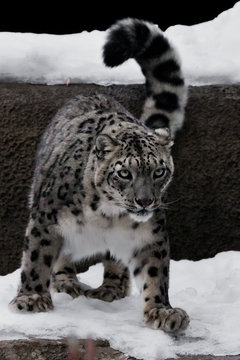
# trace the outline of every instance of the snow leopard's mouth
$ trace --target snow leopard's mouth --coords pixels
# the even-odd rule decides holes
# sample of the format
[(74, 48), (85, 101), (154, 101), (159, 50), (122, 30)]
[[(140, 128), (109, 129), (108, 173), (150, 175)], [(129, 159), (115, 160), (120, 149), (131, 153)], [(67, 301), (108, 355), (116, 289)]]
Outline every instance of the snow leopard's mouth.
[(137, 210), (136, 208), (136, 210), (130, 209), (128, 209), (128, 212), (132, 214), (138, 215), (140, 216), (148, 214), (150, 211), (146, 209)]
[(144, 209), (138, 211), (128, 210), (130, 218), (135, 221), (138, 222), (145, 222), (149, 220), (152, 217), (153, 213), (154, 212)]

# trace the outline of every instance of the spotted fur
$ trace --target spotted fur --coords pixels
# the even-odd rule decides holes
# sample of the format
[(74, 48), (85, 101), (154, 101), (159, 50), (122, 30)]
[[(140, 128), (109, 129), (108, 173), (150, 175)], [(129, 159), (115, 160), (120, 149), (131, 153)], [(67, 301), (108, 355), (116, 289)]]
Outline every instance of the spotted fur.
[[(11, 305), (15, 309), (29, 311), (45, 311), (53, 308), (49, 287), (59, 292), (65, 292), (74, 297), (83, 295), (109, 301), (121, 298), (129, 293), (129, 271), (135, 278), (140, 290), (143, 301), (143, 313), (146, 323), (150, 326), (168, 331), (172, 331), (186, 328), (189, 321), (187, 314), (181, 309), (171, 307), (168, 296), (169, 270), (169, 244), (166, 230), (165, 207), (166, 190), (171, 181), (174, 169), (171, 153), (172, 141), (169, 132), (165, 127), (156, 129), (148, 120), (137, 120), (113, 99), (99, 94), (86, 96), (77, 96), (60, 109), (45, 131), (38, 149), (30, 199), (30, 216), (25, 236), (20, 283), (17, 296), (12, 300)], [(136, 47), (143, 47), (144, 60), (152, 70), (153, 63), (164, 56), (151, 44), (156, 42), (160, 45), (160, 33), (153, 25), (135, 20), (126, 20), (113, 27), (104, 49), (106, 63), (112, 55), (111, 47), (116, 39), (116, 30), (119, 37), (119, 47), (123, 49), (134, 24)], [(103, 284), (97, 289), (88, 289), (79, 282), (76, 276), (75, 262), (97, 254), (101, 254), (105, 268)], [(148, 87), (152, 88), (150, 70), (146, 70)], [(182, 83), (176, 84), (180, 78), (176, 75), (173, 86), (183, 87)], [(168, 41), (164, 40), (166, 54), (170, 51)], [(173, 118), (169, 119), (169, 127), (174, 129)], [(156, 109), (154, 104), (152, 110), (153, 116)]]

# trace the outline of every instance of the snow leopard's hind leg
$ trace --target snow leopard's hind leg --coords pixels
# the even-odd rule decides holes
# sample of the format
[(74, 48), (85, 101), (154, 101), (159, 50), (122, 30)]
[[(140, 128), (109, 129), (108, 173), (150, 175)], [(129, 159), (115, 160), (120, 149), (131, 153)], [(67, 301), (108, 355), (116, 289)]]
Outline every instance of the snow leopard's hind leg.
[(129, 294), (130, 286), (130, 277), (128, 268), (124, 266), (121, 261), (117, 261), (112, 259), (103, 260), (104, 270), (103, 281), (102, 285), (95, 289), (85, 290), (85, 296), (99, 299), (104, 301), (111, 302), (115, 300), (123, 298)]
[(59, 292), (65, 292), (72, 296), (74, 298), (84, 294), (84, 290), (82, 288), (81, 284), (78, 280), (77, 276), (76, 275), (76, 269), (75, 264), (71, 262), (70, 257), (66, 256), (64, 256), (60, 258), (59, 259), (55, 265), (52, 274), (51, 283), (51, 287), (54, 291)]
[(76, 275), (76, 269), (75, 264), (71, 262), (69, 257), (66, 256), (59, 259), (55, 266), (52, 274), (51, 285), (52, 289), (58, 292), (65, 292), (75, 298), (81, 295), (84, 295), (88, 297), (100, 299), (101, 300), (110, 302), (116, 299), (122, 298), (128, 295), (129, 289), (129, 271), (120, 261), (116, 261), (107, 255), (105, 259), (104, 256), (102, 260), (104, 266), (104, 270), (103, 281), (102, 285), (95, 289), (90, 289), (84, 290), (84, 285), (80, 283)]

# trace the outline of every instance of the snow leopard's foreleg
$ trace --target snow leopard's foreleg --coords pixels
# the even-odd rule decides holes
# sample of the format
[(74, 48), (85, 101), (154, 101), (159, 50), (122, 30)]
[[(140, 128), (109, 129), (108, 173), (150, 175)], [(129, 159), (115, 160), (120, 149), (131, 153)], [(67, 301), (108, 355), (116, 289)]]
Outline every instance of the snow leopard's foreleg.
[(188, 326), (189, 318), (186, 312), (179, 308), (172, 308), (169, 301), (168, 291), (169, 283), (169, 261), (170, 261), (168, 236), (165, 227), (165, 219), (159, 210), (160, 215), (156, 214), (154, 219), (151, 221), (152, 225), (151, 234), (151, 241), (146, 245), (141, 248), (136, 249), (131, 260), (131, 268), (142, 295), (144, 317), (146, 324), (154, 328), (159, 328), (168, 332), (184, 329)]
[(50, 287), (50, 281), (52, 269), (55, 262), (58, 257), (63, 241), (61, 235), (57, 234), (54, 229), (54, 225), (48, 226), (44, 221), (45, 213), (43, 211), (32, 213), (26, 232), (22, 261), (20, 281), (17, 296), (11, 301), (10, 306), (12, 308), (24, 311), (34, 311), (32, 312), (46, 311), (53, 308), (51, 296), (49, 291)]

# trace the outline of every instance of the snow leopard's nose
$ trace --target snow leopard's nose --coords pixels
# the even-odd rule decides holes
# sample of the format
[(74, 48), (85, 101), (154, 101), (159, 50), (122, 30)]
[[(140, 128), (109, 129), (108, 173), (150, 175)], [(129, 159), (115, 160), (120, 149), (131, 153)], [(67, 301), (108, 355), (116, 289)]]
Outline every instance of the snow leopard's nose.
[(148, 207), (149, 206), (153, 203), (153, 199), (147, 198), (135, 198), (135, 202), (140, 206), (144, 208)]

